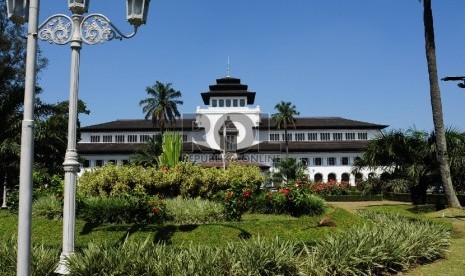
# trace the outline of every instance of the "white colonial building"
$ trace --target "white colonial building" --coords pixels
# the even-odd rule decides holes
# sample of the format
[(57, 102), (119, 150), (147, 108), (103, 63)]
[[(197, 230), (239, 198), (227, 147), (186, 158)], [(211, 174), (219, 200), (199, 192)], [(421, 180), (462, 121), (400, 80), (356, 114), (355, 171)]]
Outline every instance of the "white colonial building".
[[(195, 113), (185, 115), (168, 129), (182, 133), (183, 141), (183, 152), (186, 159), (207, 167), (219, 167), (226, 166), (232, 162), (238, 162), (259, 166), (264, 170), (272, 171), (278, 162), (286, 156), (284, 130), (277, 129), (269, 114), (262, 113), (259, 106), (253, 107), (256, 93), (248, 91), (248, 86), (240, 82), (238, 78), (226, 77), (216, 80), (216, 84), (209, 86), (209, 91), (200, 94), (206, 107), (197, 107)], [(369, 140), (374, 138), (387, 126), (335, 117), (298, 117), (294, 128), (288, 130), (289, 157), (295, 158), (306, 165), (309, 178), (314, 181), (347, 181), (354, 185), (356, 178), (367, 178), (371, 172), (363, 171), (356, 175), (351, 173), (354, 160), (361, 155)], [(84, 160), (83, 169), (101, 166), (107, 163), (126, 164), (136, 149), (144, 146), (148, 138), (159, 133), (159, 129), (148, 120), (118, 120), (81, 128), (81, 140), (78, 145), (78, 152)]]

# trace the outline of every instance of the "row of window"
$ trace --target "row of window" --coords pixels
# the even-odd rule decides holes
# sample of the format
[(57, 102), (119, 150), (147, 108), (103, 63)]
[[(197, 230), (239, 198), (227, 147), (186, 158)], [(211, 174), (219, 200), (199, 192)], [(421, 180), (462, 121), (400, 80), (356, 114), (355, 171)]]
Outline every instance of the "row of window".
[[(288, 141), (340, 141), (344, 140), (355, 140), (356, 133), (327, 133), (323, 132), (321, 133), (293, 133), (295, 134), (287, 133)], [(285, 133), (278, 134), (280, 133), (270, 133), (269, 137), (270, 141), (285, 141)], [(368, 133), (364, 132), (357, 133), (357, 140), (368, 140)]]
[(246, 102), (244, 98), (240, 98), (242, 99), (211, 99), (211, 107), (244, 107), (246, 106)]
[[(342, 158), (338, 159), (335, 157), (328, 157), (325, 159), (320, 157), (316, 157), (311, 159), (307, 158), (299, 158), (299, 162), (303, 165), (308, 166), (321, 166), (325, 165), (329, 166), (344, 165), (351, 165), (350, 162), (350, 158), (348, 157), (340, 157)], [(281, 158), (277, 158), (273, 161), (278, 164), (281, 160)]]
[(100, 167), (106, 164), (112, 163), (116, 165), (121, 165), (121, 164), (125, 165), (129, 164), (129, 160), (105, 160), (92, 160), (94, 161), (88, 160), (84, 160), (82, 164), (83, 168), (98, 167)]
[[(104, 143), (125, 143), (127, 140), (127, 143), (144, 143), (148, 141), (150, 137), (154, 138), (156, 136), (154, 135), (91, 135), (90, 138), (90, 142), (95, 143), (100, 143), (101, 141)], [(187, 135), (182, 135), (183, 142), (187, 142)]]

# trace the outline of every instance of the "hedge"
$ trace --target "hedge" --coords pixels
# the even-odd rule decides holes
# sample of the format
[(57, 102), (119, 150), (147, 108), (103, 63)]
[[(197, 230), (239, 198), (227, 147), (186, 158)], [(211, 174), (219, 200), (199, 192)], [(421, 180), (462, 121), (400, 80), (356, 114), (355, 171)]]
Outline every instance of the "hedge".
[(323, 196), (321, 197), (327, 201), (332, 202), (348, 201), (350, 202), (361, 201), (378, 201), (383, 200), (383, 196), (381, 195), (364, 195), (358, 194), (360, 195), (329, 195)]
[[(395, 201), (410, 202), (412, 201), (410, 193), (387, 193), (383, 195), (383, 199), (391, 200)], [(426, 203), (429, 204), (437, 204), (446, 205), (447, 203), (446, 195), (444, 194), (427, 194), (426, 197)], [(459, 201), (462, 206), (465, 205), (465, 194), (457, 194), (457, 197)]]

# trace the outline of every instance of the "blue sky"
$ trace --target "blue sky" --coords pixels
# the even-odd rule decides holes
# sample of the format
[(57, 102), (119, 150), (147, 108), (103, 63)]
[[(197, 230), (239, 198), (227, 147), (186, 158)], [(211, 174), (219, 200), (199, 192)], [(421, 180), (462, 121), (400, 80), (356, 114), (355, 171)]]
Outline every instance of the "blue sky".
[[(433, 128), (424, 45), (422, 14), (422, 5), (416, 0), (237, 0), (157, 0), (152, 0), (147, 25), (141, 27), (135, 38), (122, 41), (113, 41), (93, 46), (85, 45), (81, 51), (80, 98), (85, 101), (92, 114), (79, 118), (84, 126), (119, 119), (136, 119), (144, 116), (138, 102), (148, 96), (144, 89), (157, 81), (173, 83), (173, 87), (182, 92), (184, 103), (179, 109), (185, 113), (195, 112), (196, 106), (203, 106), (200, 95), (218, 78), (226, 76), (227, 57), (231, 57), (231, 76), (241, 78), (242, 82), (249, 85), (249, 90), (257, 92), (255, 104), (260, 106), (264, 113), (273, 113), (275, 104), (282, 100), (292, 101), (303, 116), (335, 116), (388, 125), (392, 128), (415, 128), (429, 131)], [(465, 0), (438, 1), (433, 2), (439, 76), (465, 75)], [(67, 100), (69, 95), (70, 47), (39, 42), (43, 53), (49, 60), (49, 66), (40, 76), (39, 85), (45, 89), (40, 98), (49, 103)], [(465, 130), (465, 89), (461, 89), (451, 82), (440, 82), (445, 125)], [(91, 2), (90, 12), (104, 13), (122, 30), (131, 32), (131, 26), (125, 22), (125, 1), (106, 0), (94, 1)], [(41, 1), (40, 20), (56, 13), (68, 13), (66, 1)]]

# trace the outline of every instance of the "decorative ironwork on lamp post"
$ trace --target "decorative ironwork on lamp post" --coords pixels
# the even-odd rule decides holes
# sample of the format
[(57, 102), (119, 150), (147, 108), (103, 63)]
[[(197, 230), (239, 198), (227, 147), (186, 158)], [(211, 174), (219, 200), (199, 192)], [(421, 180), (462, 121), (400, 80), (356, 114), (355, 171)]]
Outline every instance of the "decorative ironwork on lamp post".
[(125, 35), (104, 15), (97, 13), (90, 14), (84, 17), (88, 10), (90, 0), (68, 0), (68, 7), (72, 13), (71, 17), (63, 14), (52, 15), (38, 27), (39, 0), (7, 0), (7, 7), (8, 17), (16, 23), (22, 24), (28, 21), (28, 42), (27, 51), (24, 113), (21, 148), (20, 187), (20, 198), (18, 232), (18, 250), (17, 275), (30, 275), (31, 233), (33, 145), (34, 135), (33, 107), (36, 73), (36, 61), (37, 39), (47, 41), (52, 44), (62, 45), (71, 44), (71, 71), (69, 104), (68, 143), (63, 165), (65, 173), (65, 180), (63, 226), (63, 246), (60, 258), (60, 264), (56, 271), (60, 274), (68, 274), (67, 257), (74, 252), (75, 208), (75, 202), (77, 175), (80, 169), (76, 147), (77, 108), (79, 79), (80, 51), (83, 43), (91, 45), (115, 39), (131, 38), (136, 34), (139, 26), (146, 23), (147, 14), (150, 0), (126, 0), (127, 14), (127, 20), (134, 28), (133, 34)]

